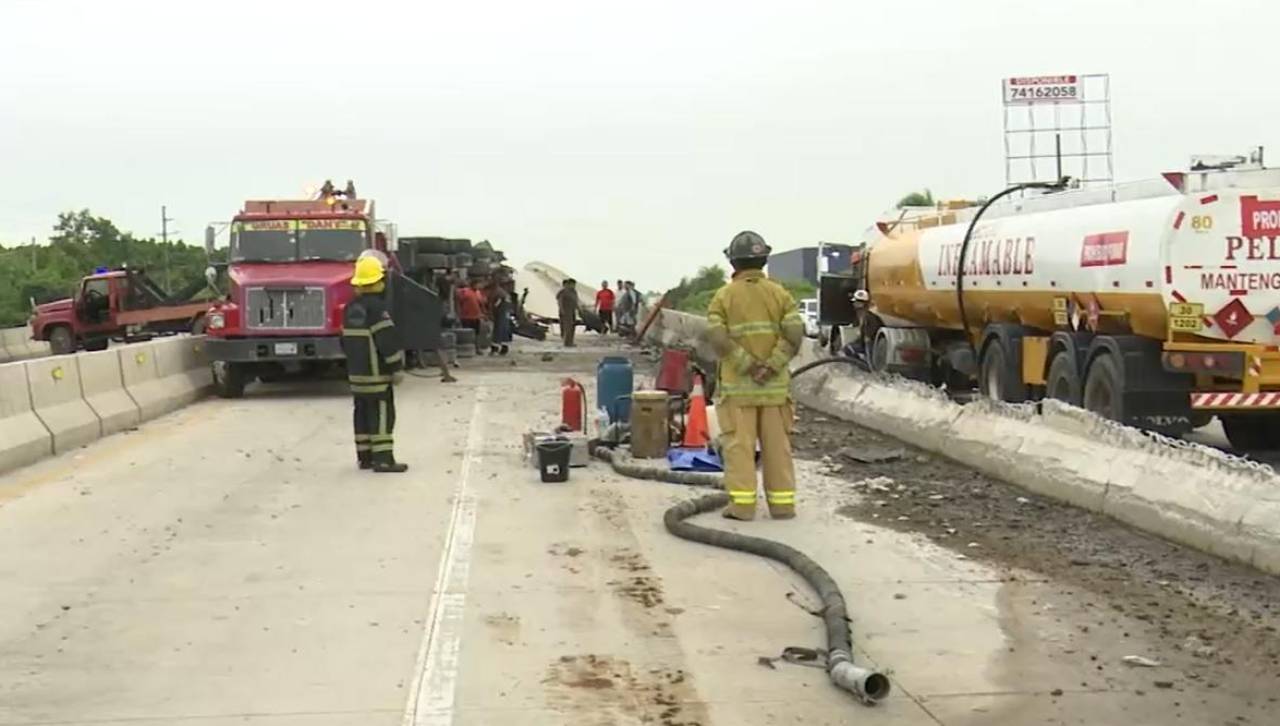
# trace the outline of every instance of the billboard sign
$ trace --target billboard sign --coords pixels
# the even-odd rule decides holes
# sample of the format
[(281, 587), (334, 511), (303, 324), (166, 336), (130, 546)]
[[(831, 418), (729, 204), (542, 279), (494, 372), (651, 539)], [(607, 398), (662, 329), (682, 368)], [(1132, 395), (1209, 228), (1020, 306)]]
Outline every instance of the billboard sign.
[(1063, 102), (1080, 102), (1083, 98), (1083, 86), (1082, 77), (1078, 75), (1055, 75), (1053, 76), (1019, 77), (1006, 78), (1003, 82), (1003, 96), (1005, 106)]

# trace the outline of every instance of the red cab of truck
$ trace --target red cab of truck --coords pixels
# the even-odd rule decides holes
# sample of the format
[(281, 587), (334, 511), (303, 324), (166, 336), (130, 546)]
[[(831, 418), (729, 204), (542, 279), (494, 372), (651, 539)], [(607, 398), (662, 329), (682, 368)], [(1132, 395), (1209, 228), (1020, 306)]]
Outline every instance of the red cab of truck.
[(207, 353), (213, 365), (216, 392), (225, 397), (242, 396), (245, 384), (255, 379), (269, 381), (292, 375), (318, 373), (343, 361), (340, 341), (342, 309), (354, 294), (349, 283), (355, 259), (368, 248), (386, 250), (386, 237), (375, 229), (372, 201), (340, 198), (332, 195), (320, 200), (250, 200), (230, 223), (230, 246), (226, 271), (227, 289), (225, 299), (211, 307), (206, 318)]

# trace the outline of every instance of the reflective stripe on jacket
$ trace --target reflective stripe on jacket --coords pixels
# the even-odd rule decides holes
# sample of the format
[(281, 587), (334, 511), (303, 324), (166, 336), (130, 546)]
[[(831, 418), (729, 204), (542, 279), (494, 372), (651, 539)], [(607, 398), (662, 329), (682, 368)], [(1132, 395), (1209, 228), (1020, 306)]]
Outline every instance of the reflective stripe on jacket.
[[(709, 339), (720, 355), (716, 399), (744, 405), (783, 405), (789, 400), (790, 376), (787, 363), (797, 354), (804, 332), (804, 326), (796, 303), (788, 291), (758, 270), (746, 270), (735, 274), (732, 280), (715, 294), (708, 308)], [(749, 373), (755, 364), (767, 365), (774, 373), (762, 384), (756, 383)]]
[(343, 314), (343, 326), (341, 342), (346, 360), (348, 380), (353, 394), (378, 394), (387, 391), (393, 373), (401, 369), (404, 363), (404, 354), (393, 322), (382, 298), (373, 294), (357, 295), (346, 307)]

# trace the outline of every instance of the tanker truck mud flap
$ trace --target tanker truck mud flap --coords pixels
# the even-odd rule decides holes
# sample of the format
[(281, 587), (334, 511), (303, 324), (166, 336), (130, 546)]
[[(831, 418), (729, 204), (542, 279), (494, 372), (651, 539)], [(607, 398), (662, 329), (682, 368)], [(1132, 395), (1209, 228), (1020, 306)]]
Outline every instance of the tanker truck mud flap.
[(1124, 424), (1173, 436), (1179, 436), (1193, 429), (1190, 395), (1193, 381), (1192, 376), (1164, 371), (1161, 362), (1162, 348), (1160, 342), (1135, 336), (1104, 336), (1096, 336), (1090, 347), (1083, 389), (1083, 407), (1093, 412)]

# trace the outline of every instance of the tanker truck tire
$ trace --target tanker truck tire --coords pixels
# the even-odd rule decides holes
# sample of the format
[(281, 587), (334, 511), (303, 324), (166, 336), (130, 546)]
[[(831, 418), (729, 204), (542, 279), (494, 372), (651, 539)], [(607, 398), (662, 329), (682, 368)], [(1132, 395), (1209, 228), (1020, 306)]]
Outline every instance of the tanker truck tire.
[(1083, 391), (1083, 407), (1088, 410), (1104, 418), (1123, 423), (1125, 419), (1124, 415), (1121, 377), (1113, 356), (1109, 354), (1103, 354), (1096, 358), (1089, 368)]
[(214, 390), (219, 397), (229, 399), (242, 398), (247, 381), (245, 368), (242, 364), (238, 364), (226, 361), (214, 361), (211, 365)]
[(1068, 349), (1057, 352), (1051, 363), (1046, 381), (1046, 396), (1076, 406), (1081, 406), (1082, 398), (1082, 386), (1074, 355)]
[(1015, 403), (1020, 403), (1026, 400), (1025, 386), (1022, 384), (1019, 372), (1012, 369), (1009, 363), (1010, 357), (999, 339), (992, 339), (982, 354), (979, 379), (979, 389), (982, 395), (993, 400)]
[(1273, 414), (1225, 414), (1218, 414), (1226, 436), (1232, 447), (1237, 450), (1247, 452), (1271, 451), (1280, 450), (1280, 416)]

